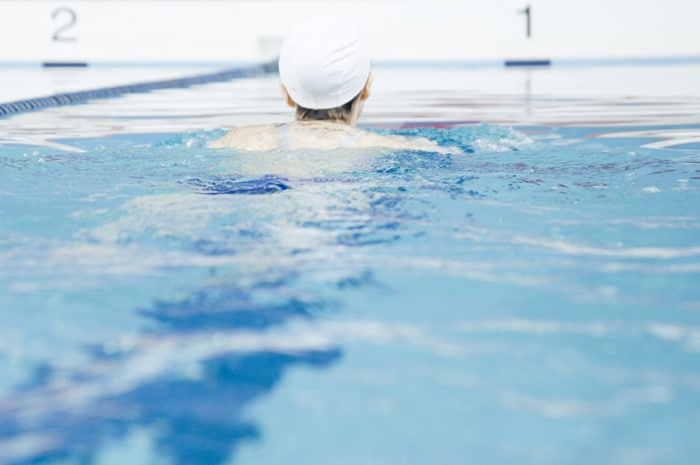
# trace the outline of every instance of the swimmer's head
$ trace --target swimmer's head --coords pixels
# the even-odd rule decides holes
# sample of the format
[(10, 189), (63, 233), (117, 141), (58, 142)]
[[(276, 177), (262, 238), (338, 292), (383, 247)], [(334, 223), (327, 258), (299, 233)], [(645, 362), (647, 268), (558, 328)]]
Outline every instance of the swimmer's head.
[(296, 25), (285, 39), (280, 53), (279, 64), (279, 72), (284, 89), (296, 106), (311, 110), (325, 110), (339, 108), (358, 98), (363, 91), (370, 77), (370, 58), (368, 46), (361, 34), (350, 22), (334, 17), (316, 17)]

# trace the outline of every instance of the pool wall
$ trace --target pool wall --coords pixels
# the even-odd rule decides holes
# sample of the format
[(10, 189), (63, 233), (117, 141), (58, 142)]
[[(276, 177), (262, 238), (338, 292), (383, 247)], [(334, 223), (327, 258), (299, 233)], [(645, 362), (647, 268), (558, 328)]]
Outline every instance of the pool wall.
[(276, 56), (282, 38), (291, 24), (313, 13), (341, 15), (355, 21), (365, 29), (371, 41), (375, 61), (450, 61), (481, 63), (532, 60), (620, 60), (639, 59), (690, 60), (700, 58), (700, 30), (695, 25), (700, 13), (700, 3), (689, 0), (618, 0), (614, 2), (603, 0), (541, 0), (401, 1), (391, 0), (369, 1), (307, 1), (295, 0), (267, 1), (221, 0), (187, 1), (99, 1), (75, 0), (68, 2), (0, 1), (0, 18), (11, 18), (0, 31), (0, 64), (71, 64), (75, 65), (128, 63), (136, 64), (209, 63), (241, 64), (265, 62)]

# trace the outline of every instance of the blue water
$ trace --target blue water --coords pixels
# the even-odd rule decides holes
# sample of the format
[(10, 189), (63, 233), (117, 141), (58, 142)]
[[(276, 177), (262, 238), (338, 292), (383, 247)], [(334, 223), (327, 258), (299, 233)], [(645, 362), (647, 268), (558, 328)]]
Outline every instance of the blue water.
[(696, 440), (700, 419), (700, 151), (643, 149), (641, 139), (591, 139), (594, 129), (519, 128), (477, 125), (392, 131), (462, 147), (464, 155), (406, 152), (273, 153), (261, 156), (205, 148), (221, 131), (60, 140), (83, 151), (67, 152), (40, 147), (0, 146), (0, 463), (7, 464), (427, 464), (695, 464), (700, 450)]

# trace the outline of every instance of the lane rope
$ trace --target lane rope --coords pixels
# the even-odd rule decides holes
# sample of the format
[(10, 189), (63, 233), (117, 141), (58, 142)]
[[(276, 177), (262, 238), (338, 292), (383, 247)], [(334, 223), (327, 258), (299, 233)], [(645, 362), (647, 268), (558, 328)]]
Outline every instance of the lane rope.
[(179, 88), (186, 88), (191, 86), (229, 81), (236, 79), (254, 77), (266, 74), (277, 72), (277, 61), (269, 63), (246, 67), (229, 69), (217, 72), (179, 78), (153, 81), (81, 91), (61, 93), (48, 96), (21, 100), (4, 103), (0, 103), (0, 117), (49, 108), (84, 103), (93, 100), (119, 97), (128, 94), (146, 93), (156, 90)]

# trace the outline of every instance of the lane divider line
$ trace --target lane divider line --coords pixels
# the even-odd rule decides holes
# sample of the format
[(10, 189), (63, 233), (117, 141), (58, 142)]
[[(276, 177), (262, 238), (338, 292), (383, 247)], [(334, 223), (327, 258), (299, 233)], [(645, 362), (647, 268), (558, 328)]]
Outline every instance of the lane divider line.
[(63, 93), (42, 97), (21, 100), (4, 103), (0, 103), (0, 117), (49, 108), (82, 103), (97, 99), (113, 98), (128, 94), (145, 93), (157, 90), (179, 88), (186, 88), (192, 86), (252, 77), (278, 72), (277, 61), (245, 67), (234, 68), (212, 73), (203, 74), (181, 78), (154, 81), (80, 91)]

